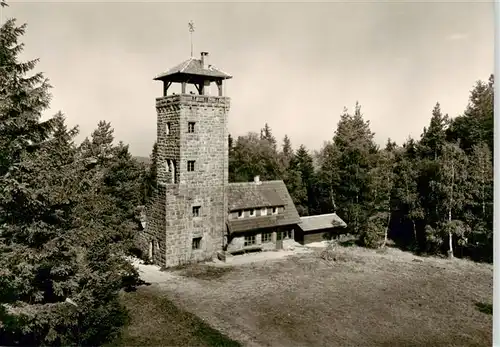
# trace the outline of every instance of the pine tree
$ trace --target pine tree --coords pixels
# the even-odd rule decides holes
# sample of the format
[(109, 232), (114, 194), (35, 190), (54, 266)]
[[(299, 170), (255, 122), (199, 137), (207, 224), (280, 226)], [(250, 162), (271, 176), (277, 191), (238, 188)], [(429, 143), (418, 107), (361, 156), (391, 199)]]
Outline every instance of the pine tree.
[[(290, 188), (290, 193), (295, 202), (300, 215), (310, 215), (313, 203), (312, 196), (315, 178), (314, 169), (312, 163), (312, 158), (305, 147), (306, 146), (301, 145), (295, 154), (291, 161), (288, 169), (288, 173), (291, 177), (287, 181)], [(294, 184), (290, 184), (290, 182), (294, 182)]]
[(22, 48), (17, 39), (24, 33), (25, 26), (16, 27), (14, 20), (8, 20), (0, 30), (0, 133), (0, 258), (0, 341), (6, 345), (99, 345), (116, 335), (126, 319), (126, 312), (118, 302), (118, 291), (138, 280), (137, 272), (124, 258), (120, 249), (109, 247), (106, 237), (116, 225), (105, 229), (99, 219), (103, 216), (91, 212), (101, 210), (101, 195), (88, 177), (87, 162), (82, 159), (72, 141), (77, 132), (76, 128), (68, 130), (60, 113), (48, 121), (40, 122), (41, 112), (48, 107), (50, 98), (47, 82), (41, 73), (26, 77), (34, 68), (36, 61), (22, 63), (17, 60)]
[(441, 153), (444, 145), (446, 141), (446, 132), (450, 123), (448, 115), (442, 115), (441, 108), (439, 102), (437, 102), (432, 112), (431, 122), (427, 130), (425, 127), (420, 142), (420, 149), (422, 157), (437, 160)]
[(281, 165), (283, 170), (287, 170), (294, 155), (294, 153), (290, 139), (286, 134), (283, 140), (282, 149), (280, 153), (280, 159)]
[(158, 160), (158, 148), (157, 143), (155, 140), (150, 157), (150, 164), (146, 170), (144, 183), (145, 197), (145, 203), (152, 197), (155, 190), (157, 186)]
[(369, 172), (369, 187), (372, 195), (371, 202), (371, 215), (369, 221), (370, 227), (362, 231), (361, 240), (364, 245), (372, 247), (378, 247), (382, 238), (382, 247), (385, 247), (388, 241), (388, 230), (389, 230), (392, 208), (392, 197), (395, 178), (394, 172), (395, 158), (394, 150), (393, 146), (389, 146), (384, 150), (379, 152), (376, 164)]
[(469, 102), (464, 114), (454, 119), (451, 123), (448, 133), (449, 140), (455, 142), (459, 140), (461, 146), (468, 154), (472, 153), (472, 149), (474, 145), (478, 145), (482, 143), (487, 143), (491, 153), (493, 150), (493, 131), (494, 109), (494, 77), (492, 74), (487, 82), (478, 81), (470, 93)]
[(336, 200), (337, 196), (334, 191), (341, 183), (341, 169), (339, 166), (340, 159), (342, 154), (332, 142), (326, 142), (318, 154), (319, 171), (318, 174), (318, 196), (317, 196), (319, 208), (319, 213), (328, 213), (335, 212), (337, 208)]
[(114, 131), (109, 122), (103, 121), (99, 121), (96, 129), (92, 132), (91, 136), (91, 140), (85, 139), (81, 146), (82, 155), (92, 160), (97, 164), (102, 166), (107, 164), (109, 160), (113, 157), (113, 144), (114, 138), (113, 133)]
[[(442, 223), (442, 216), (440, 211), (443, 201), (439, 189), (441, 164), (440, 162), (444, 146), (446, 145), (446, 134), (449, 124), (449, 119), (447, 115), (443, 115), (441, 111), (440, 104), (436, 103), (432, 113), (429, 127), (424, 129), (420, 142), (418, 143), (417, 150), (419, 158), (419, 168), (418, 189), (420, 196), (421, 205), (425, 210), (425, 220), (427, 224), (433, 228), (436, 228), (436, 223)], [(432, 243), (438, 242), (440, 238), (436, 238), (437, 241)], [(430, 236), (426, 238), (430, 241)]]
[(274, 151), (275, 153), (277, 150), (277, 142), (275, 137), (273, 136), (272, 131), (268, 123), (265, 123), (265, 124), (264, 128), (261, 129), (260, 136), (261, 140), (263, 140), (268, 141), (271, 147)]
[(417, 223), (425, 218), (424, 212), (420, 205), (420, 198), (418, 188), (419, 166), (415, 141), (410, 138), (406, 142), (396, 158), (395, 173), (395, 187), (394, 191), (395, 203), (399, 212), (399, 216), (403, 219), (398, 231), (399, 233), (398, 237), (408, 245), (408, 242), (403, 234), (404, 224), (408, 220), (411, 224), (412, 245), (418, 249), (418, 245), (419, 238), (417, 234)]
[(340, 216), (345, 220), (351, 233), (359, 234), (369, 215), (369, 207), (371, 196), (369, 186), (368, 174), (374, 163), (374, 159), (377, 152), (377, 147), (373, 141), (374, 134), (370, 131), (369, 121), (365, 121), (361, 112), (361, 106), (356, 102), (354, 115), (350, 115), (345, 108), (338, 125), (333, 141), (333, 143), (339, 154), (337, 165), (339, 166), (339, 171), (338, 175), (341, 179), (337, 186), (331, 187), (334, 192)]
[(283, 183), (285, 183), (289, 193), (300, 216), (308, 215), (308, 200), (307, 189), (304, 185), (303, 179), (301, 173), (294, 165), (289, 165), (291, 166), (287, 169), (286, 176)]
[(492, 260), (493, 244), (493, 168), (490, 149), (486, 143), (473, 146), (472, 153), (469, 160), (468, 176), (469, 180), (469, 190), (467, 212), (464, 217), (465, 222), (471, 226), (472, 231), (468, 246), (473, 253), (472, 256), (481, 259)]

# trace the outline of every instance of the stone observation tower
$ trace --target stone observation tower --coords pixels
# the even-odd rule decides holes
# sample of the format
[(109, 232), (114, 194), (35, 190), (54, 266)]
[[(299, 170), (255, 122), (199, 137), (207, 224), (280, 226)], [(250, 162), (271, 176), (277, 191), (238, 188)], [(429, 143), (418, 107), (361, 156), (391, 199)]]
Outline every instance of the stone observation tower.
[[(168, 267), (212, 258), (224, 245), (226, 232), (227, 206), (225, 192), (228, 181), (228, 145), (227, 116), (231, 100), (223, 94), (223, 81), (232, 77), (209, 64), (207, 52), (202, 52), (200, 59), (191, 58), (154, 78), (163, 82), (163, 96), (156, 99), (157, 119), (158, 170), (157, 177), (158, 184), (156, 193), (147, 209), (147, 226), (142, 239), (143, 250), (147, 251), (155, 264)], [(179, 83), (181, 87), (181, 94), (168, 93), (172, 83)], [(195, 85), (197, 93), (186, 93), (187, 84)], [(217, 86), (215, 95), (210, 95), (210, 87)]]

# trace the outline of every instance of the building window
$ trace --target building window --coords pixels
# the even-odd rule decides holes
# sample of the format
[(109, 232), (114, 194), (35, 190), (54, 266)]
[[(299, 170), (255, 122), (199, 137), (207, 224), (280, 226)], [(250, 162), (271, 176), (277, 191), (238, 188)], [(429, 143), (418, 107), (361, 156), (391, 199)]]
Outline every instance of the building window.
[(201, 206), (193, 206), (192, 209), (192, 213), (193, 217), (200, 217), (200, 214)]
[(272, 240), (272, 233), (268, 232), (269, 233), (262, 233), (262, 242), (264, 243), (273, 241)]
[(193, 250), (198, 249), (200, 249), (201, 245), (201, 241), (202, 239), (201, 237), (197, 237), (192, 239), (192, 248)]
[(176, 167), (176, 163), (175, 160), (173, 160), (167, 159), (166, 164), (166, 170), (168, 173), (167, 177), (168, 179), (168, 183), (177, 183)]
[(278, 212), (278, 211), (277, 207), (273, 207), (272, 212), (272, 214), (277, 214)]
[(238, 218), (243, 218), (244, 216), (243, 211), (239, 210), (241, 211), (236, 212), (238, 213)]
[(195, 161), (188, 161), (187, 164), (187, 171), (189, 172), (193, 172), (195, 168)]
[(292, 231), (291, 230), (288, 230), (284, 231), (283, 235), (283, 239), (291, 239), (292, 235)]
[(255, 209), (251, 209), (249, 212), (250, 217), (255, 217), (256, 216), (256, 212)]
[(244, 247), (253, 245), (257, 242), (256, 241), (255, 235), (251, 235), (249, 236), (245, 236), (244, 241)]
[(166, 134), (167, 136), (170, 135), (171, 128), (171, 124), (172, 123), (168, 122), (166, 124)]
[(195, 122), (188, 122), (188, 133), (194, 133), (195, 131)]
[(266, 209), (265, 207), (261, 209), (261, 216), (266, 216), (267, 214), (267, 207)]

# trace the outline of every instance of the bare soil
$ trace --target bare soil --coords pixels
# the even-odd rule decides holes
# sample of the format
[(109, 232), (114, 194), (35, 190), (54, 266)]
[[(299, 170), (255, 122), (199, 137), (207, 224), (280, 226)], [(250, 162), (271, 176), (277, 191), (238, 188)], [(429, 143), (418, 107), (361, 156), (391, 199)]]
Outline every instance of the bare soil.
[[(493, 271), (492, 265), (475, 263), (458, 259), (453, 260), (419, 257), (394, 249), (381, 252), (355, 247), (339, 247), (329, 249), (330, 256), (325, 257), (324, 249), (318, 248), (308, 253), (302, 252), (283, 258), (221, 268), (220, 264), (208, 265), (197, 265), (164, 273), (155, 267), (139, 265), (145, 280), (153, 284), (147, 288), (148, 295), (155, 295), (169, 301), (181, 312), (190, 312), (227, 338), (249, 346), (471, 346), (487, 346), (492, 344), (492, 320), (491, 311)], [(165, 313), (151, 305), (143, 305), (134, 312), (133, 322), (125, 331), (123, 343), (127, 345), (142, 344), (141, 335), (163, 335), (162, 345), (170, 345), (167, 334), (180, 334), (185, 337), (173, 345), (191, 345), (189, 325), (182, 329), (182, 319), (175, 330), (167, 329), (159, 323), (152, 327), (143, 322), (165, 322)], [(196, 345), (215, 346), (225, 344), (206, 341), (196, 340)], [(140, 290), (126, 298), (126, 303), (134, 300), (134, 295), (143, 295)], [(175, 314), (167, 318), (176, 321)]]

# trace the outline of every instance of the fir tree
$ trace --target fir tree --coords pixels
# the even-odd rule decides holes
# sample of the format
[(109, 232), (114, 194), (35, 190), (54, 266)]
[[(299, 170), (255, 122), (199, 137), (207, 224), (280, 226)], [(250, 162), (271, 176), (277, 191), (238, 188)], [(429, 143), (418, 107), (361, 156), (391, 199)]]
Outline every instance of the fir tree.
[(118, 294), (121, 289), (138, 281), (137, 271), (125, 260), (121, 249), (110, 247), (108, 236), (118, 224), (103, 225), (101, 219), (110, 211), (102, 208), (106, 196), (100, 193), (100, 188), (94, 184), (97, 180), (89, 172), (86, 161), (80, 155), (73, 141), (78, 129), (67, 129), (62, 114), (58, 114), (48, 121), (40, 122), (41, 112), (48, 107), (50, 98), (47, 82), (41, 73), (27, 76), (35, 66), (36, 61), (25, 63), (17, 61), (23, 46), (17, 40), (24, 32), (25, 26), (16, 27), (14, 20), (8, 20), (0, 30), (0, 120), (0, 243), (0, 340), (7, 345), (99, 345), (114, 337), (126, 321), (126, 310), (118, 303)]

